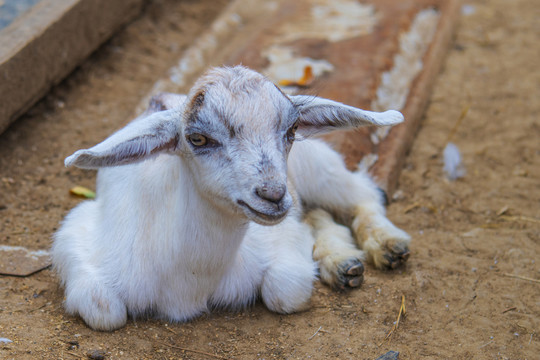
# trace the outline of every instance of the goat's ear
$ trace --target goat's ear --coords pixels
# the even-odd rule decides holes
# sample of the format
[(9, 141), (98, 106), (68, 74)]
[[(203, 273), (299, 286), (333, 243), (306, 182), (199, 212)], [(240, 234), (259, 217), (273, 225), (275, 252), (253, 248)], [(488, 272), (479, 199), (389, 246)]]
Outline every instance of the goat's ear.
[(146, 116), (155, 112), (168, 110), (182, 107), (187, 99), (187, 96), (183, 94), (179, 94), (162, 92), (154, 96), (150, 99), (148, 107), (145, 112)]
[(341, 103), (322, 98), (300, 95), (290, 96), (291, 100), (296, 107), (300, 114), (298, 125), (298, 131), (300, 135), (307, 136), (339, 129), (353, 128), (363, 126), (386, 126), (398, 124), (404, 121), (403, 115), (400, 112), (393, 110), (382, 112), (376, 112), (368, 111), (345, 105)]
[(89, 149), (79, 150), (72, 155), (65, 159), (65, 166), (75, 166), (87, 169), (93, 169), (104, 167), (121, 165), (135, 162), (141, 160), (159, 152), (166, 151), (173, 151), (177, 148), (180, 137), (180, 128), (182, 112), (176, 110), (172, 110), (155, 112), (147, 117), (134, 121), (115, 133), (105, 140), (97, 145)]

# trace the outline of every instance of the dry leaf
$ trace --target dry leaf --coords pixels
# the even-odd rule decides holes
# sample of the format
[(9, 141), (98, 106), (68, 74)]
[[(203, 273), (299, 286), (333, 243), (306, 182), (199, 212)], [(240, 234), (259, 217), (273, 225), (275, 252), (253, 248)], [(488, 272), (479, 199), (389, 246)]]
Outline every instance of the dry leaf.
[(307, 87), (313, 82), (314, 78), (312, 67), (308, 65), (309, 66), (305, 66), (303, 76), (297, 81), (284, 79), (279, 81), (279, 85), (282, 86), (292, 86)]
[(87, 188), (80, 186), (76, 186), (71, 189), (70, 188), (70, 193), (77, 196), (86, 198), (90, 199), (94, 199), (96, 196), (95, 192)]

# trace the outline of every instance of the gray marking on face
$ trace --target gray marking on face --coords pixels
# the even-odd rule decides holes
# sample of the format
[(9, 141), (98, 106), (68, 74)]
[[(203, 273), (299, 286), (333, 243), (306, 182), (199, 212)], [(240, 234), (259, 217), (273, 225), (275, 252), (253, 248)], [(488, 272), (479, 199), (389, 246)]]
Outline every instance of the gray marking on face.
[(227, 126), (227, 130), (228, 128), (230, 138), (234, 138), (236, 137), (243, 132), (244, 126), (245, 125), (241, 124), (239, 125), (231, 125)]
[(265, 153), (267, 152), (262, 152), (261, 156), (257, 165), (259, 172), (260, 173), (268, 172), (269, 171), (271, 166), (271, 162), (269, 156)]

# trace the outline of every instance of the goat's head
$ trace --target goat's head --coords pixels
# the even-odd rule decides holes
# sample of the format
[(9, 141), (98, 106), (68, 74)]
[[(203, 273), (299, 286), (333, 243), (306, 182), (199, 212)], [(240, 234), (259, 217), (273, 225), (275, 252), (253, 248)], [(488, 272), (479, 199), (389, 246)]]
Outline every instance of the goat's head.
[(231, 68), (215, 68), (199, 79), (187, 97), (182, 95), (164, 94), (155, 98), (146, 113), (141, 117), (91, 149), (78, 151), (66, 159), (66, 165), (74, 165), (85, 168), (96, 168), (136, 162), (162, 152), (174, 153), (184, 158), (200, 191), (200, 195), (208, 198), (218, 206), (240, 213), (261, 224), (276, 224), (284, 218), (292, 204), (292, 199), (287, 187), (287, 157), (296, 136), (305, 136), (338, 128), (355, 127), (365, 125), (392, 125), (403, 121), (402, 115), (395, 111), (378, 113), (361, 110), (332, 101), (314, 97), (285, 95), (276, 86), (259, 74), (246, 68), (238, 66)]

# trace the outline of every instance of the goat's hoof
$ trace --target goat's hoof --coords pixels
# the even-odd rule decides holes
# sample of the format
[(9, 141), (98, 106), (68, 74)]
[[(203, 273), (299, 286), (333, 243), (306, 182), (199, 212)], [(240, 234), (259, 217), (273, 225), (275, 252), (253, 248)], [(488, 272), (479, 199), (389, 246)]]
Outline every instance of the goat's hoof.
[(407, 233), (388, 222), (389, 225), (385, 227), (373, 228), (366, 234), (366, 239), (363, 243), (362, 246), (368, 257), (368, 261), (372, 262), (377, 269), (396, 269), (407, 261), (410, 255), (409, 249), (410, 237)]
[(384, 257), (386, 261), (386, 266), (388, 269), (392, 269), (392, 270), (397, 268), (406, 262), (410, 256), (410, 253), (408, 247), (404, 247), (406, 248), (400, 248), (394, 249), (384, 255)]
[(335, 287), (339, 290), (344, 290), (348, 288), (354, 288), (358, 287), (363, 283), (364, 277), (363, 278), (364, 268), (363, 263), (358, 259), (351, 259), (341, 264), (338, 268), (338, 273), (336, 278)]

